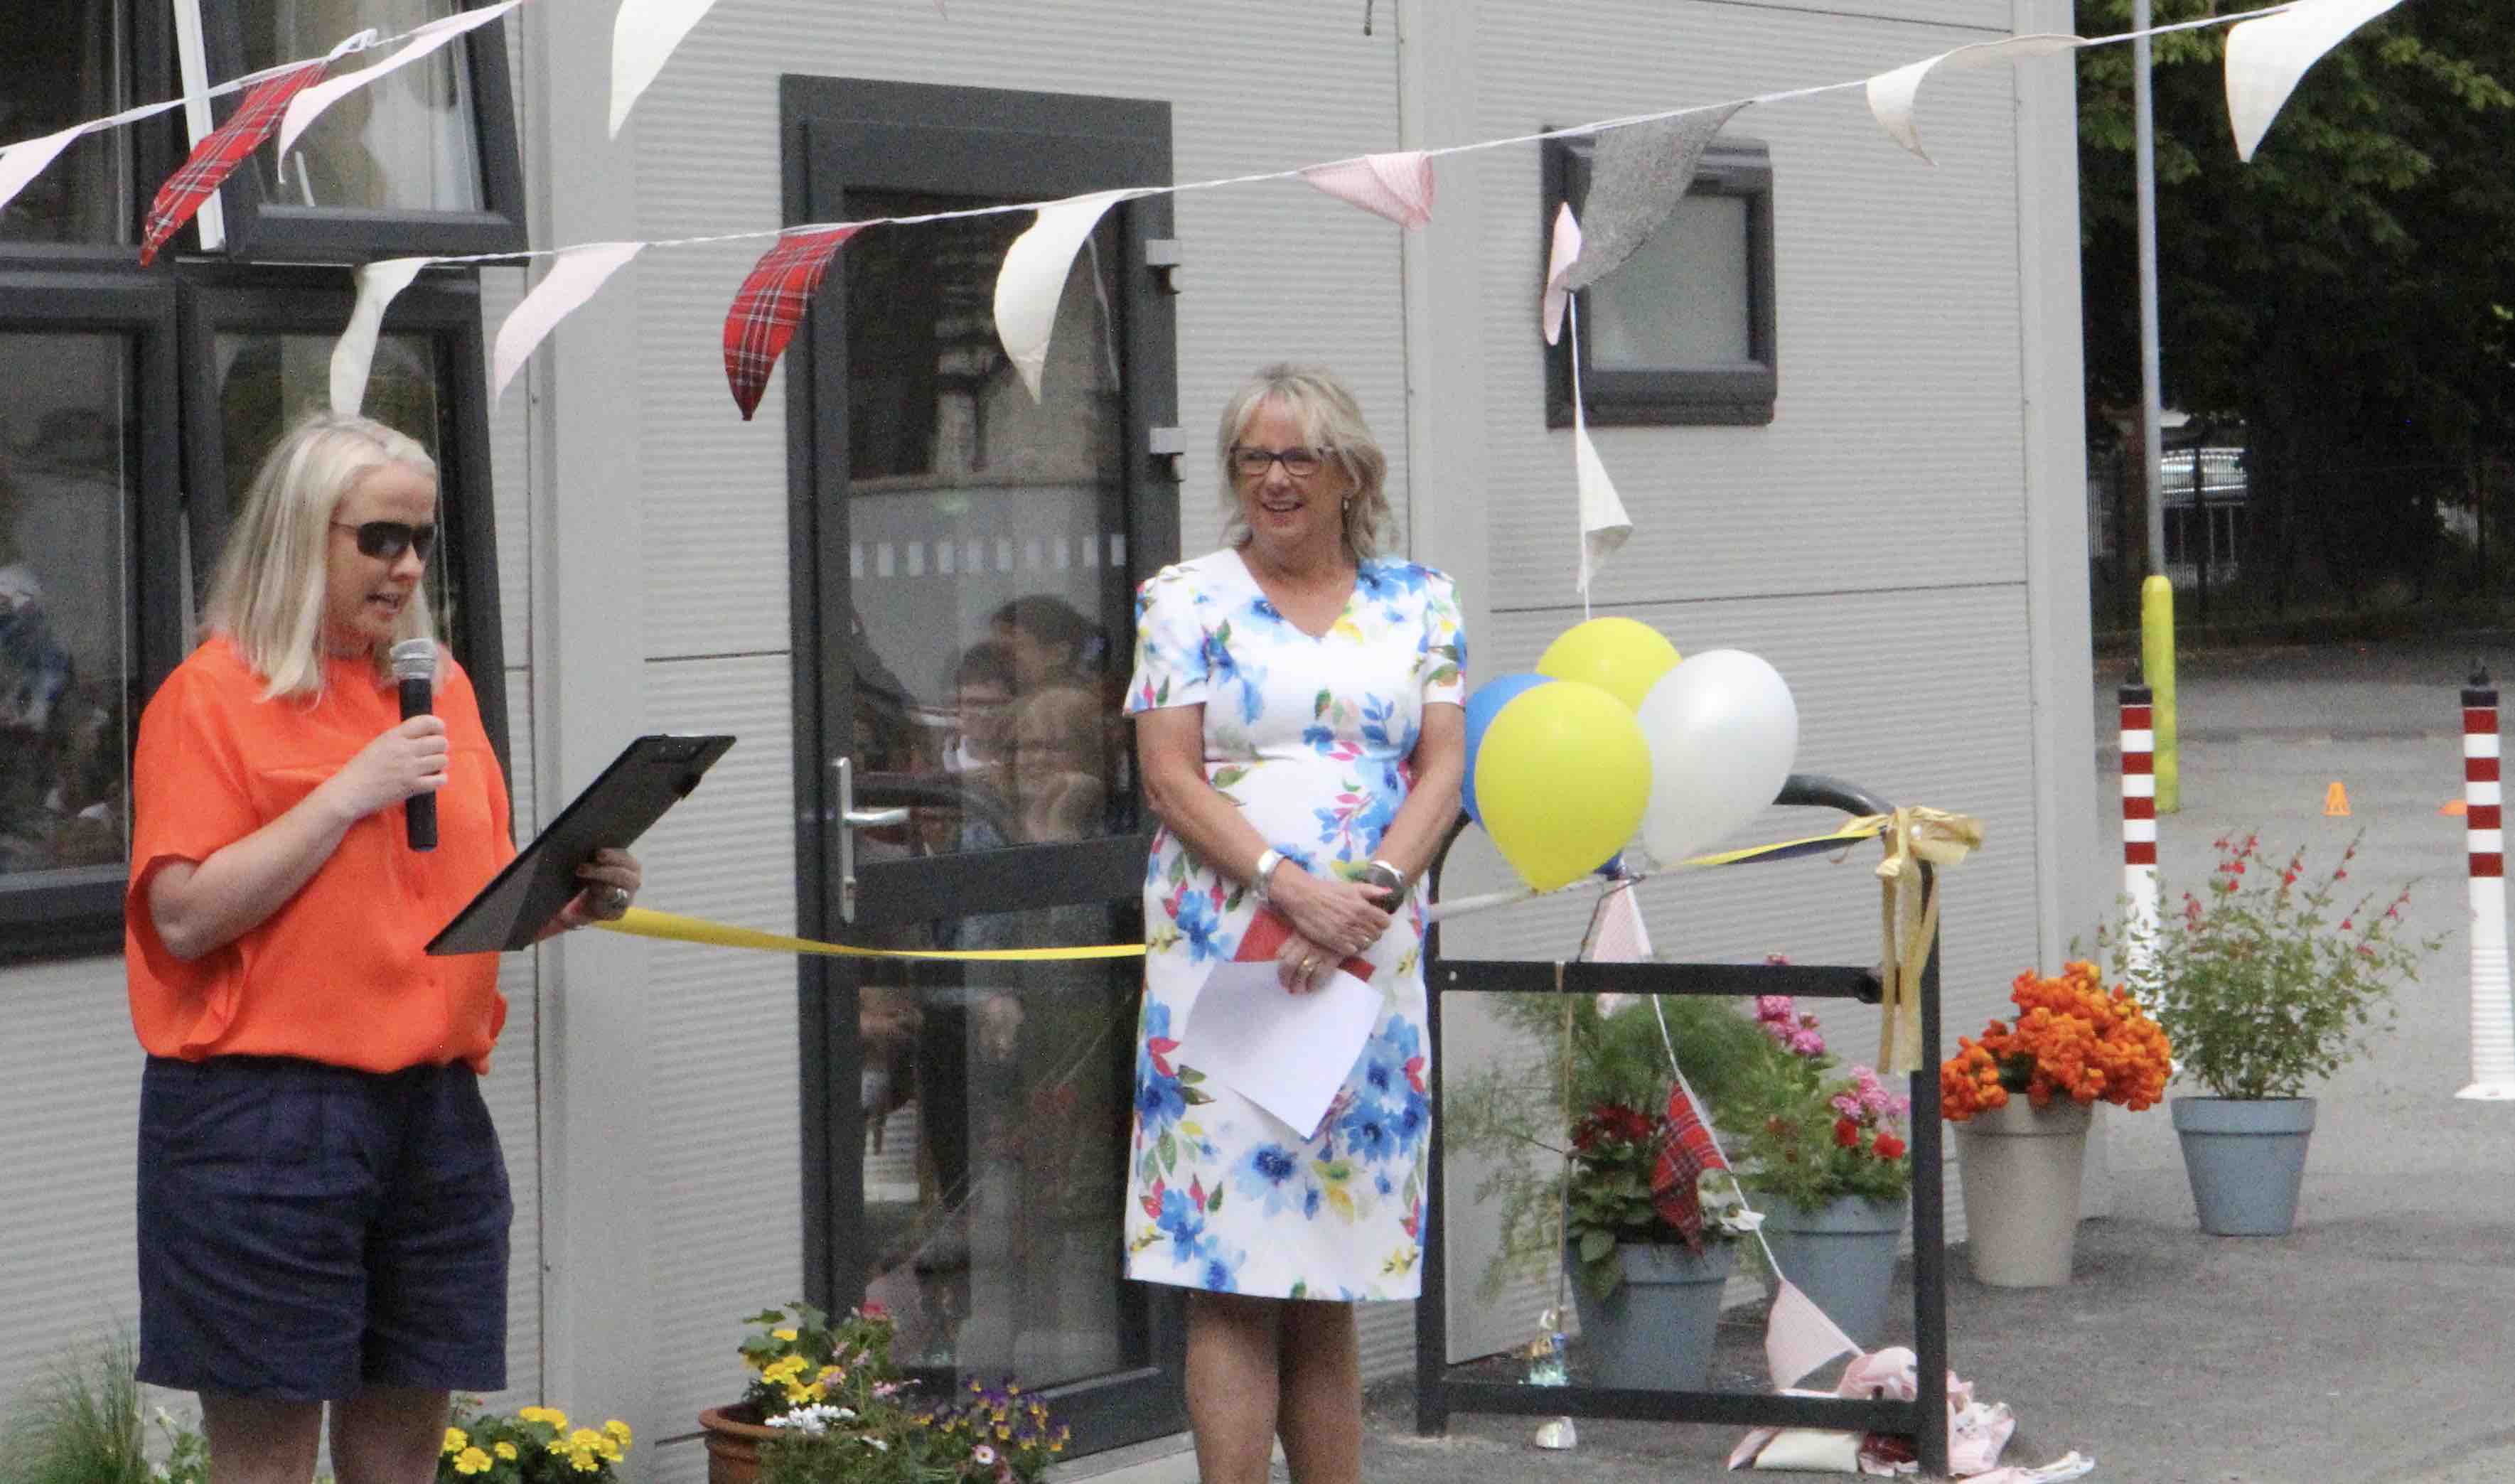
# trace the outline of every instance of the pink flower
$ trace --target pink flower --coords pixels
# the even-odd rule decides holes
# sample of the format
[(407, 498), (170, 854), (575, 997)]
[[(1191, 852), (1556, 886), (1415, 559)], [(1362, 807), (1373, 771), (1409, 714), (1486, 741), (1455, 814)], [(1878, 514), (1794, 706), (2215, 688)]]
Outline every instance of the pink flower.
[(1850, 1093), (1840, 1093), (1830, 1099), (1830, 1105), (1840, 1114), (1849, 1117), (1859, 1117), (1864, 1110), (1862, 1099)]

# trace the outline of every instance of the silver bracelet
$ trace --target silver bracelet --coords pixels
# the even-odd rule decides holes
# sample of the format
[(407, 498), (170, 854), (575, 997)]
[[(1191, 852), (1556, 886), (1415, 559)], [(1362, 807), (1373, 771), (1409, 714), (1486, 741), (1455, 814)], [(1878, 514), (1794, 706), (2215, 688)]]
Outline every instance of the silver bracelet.
[(1271, 875), (1286, 859), (1282, 852), (1270, 846), (1261, 852), (1255, 865), (1249, 887), (1261, 906), (1270, 902), (1268, 884)]
[(1380, 881), (1381, 873), (1386, 873), (1385, 890), (1392, 896), (1402, 893), (1408, 885), (1408, 874), (1388, 860), (1376, 858), (1369, 862), (1365, 875), (1376, 883)]

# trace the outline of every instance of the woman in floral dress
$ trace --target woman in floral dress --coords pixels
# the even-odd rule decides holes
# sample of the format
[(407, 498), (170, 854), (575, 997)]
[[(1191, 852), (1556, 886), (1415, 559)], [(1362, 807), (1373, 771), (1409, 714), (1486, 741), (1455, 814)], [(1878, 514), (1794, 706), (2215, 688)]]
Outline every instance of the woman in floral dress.
[[(1232, 503), (1224, 550), (1163, 569), (1138, 590), (1136, 661), (1129, 696), (1147, 801), (1160, 820), (1143, 894), (1148, 942), (1126, 1224), (1130, 1277), (1190, 1288), (1186, 1394), (1206, 1484), (1263, 1481), (1275, 1434), (1299, 1484), (1339, 1484), (1358, 1478), (1361, 1399), (1351, 1302), (1417, 1297), (1429, 1120), (1420, 877), (1457, 809), (1464, 766), (1463, 635), (1451, 579), (1380, 551), (1385, 462), (1349, 392), (1326, 371), (1279, 365), (1261, 372), (1227, 403), (1216, 441)], [(1261, 907), (1291, 925), (1276, 967), (1288, 993), (1315, 992), (1345, 957), (1367, 959), (1381, 1009), (1369, 1041), (1320, 1129), (1298, 1131), (1199, 1072), (1179, 1047), (1205, 977), (1234, 954)]]

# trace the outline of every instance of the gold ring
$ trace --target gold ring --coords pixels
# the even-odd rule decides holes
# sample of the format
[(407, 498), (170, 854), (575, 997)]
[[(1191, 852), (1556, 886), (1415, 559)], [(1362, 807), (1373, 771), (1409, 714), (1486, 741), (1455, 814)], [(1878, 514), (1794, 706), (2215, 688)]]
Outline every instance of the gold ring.
[(1320, 961), (1315, 955), (1303, 958), (1299, 969), (1299, 976), (1308, 977), (1317, 968)]

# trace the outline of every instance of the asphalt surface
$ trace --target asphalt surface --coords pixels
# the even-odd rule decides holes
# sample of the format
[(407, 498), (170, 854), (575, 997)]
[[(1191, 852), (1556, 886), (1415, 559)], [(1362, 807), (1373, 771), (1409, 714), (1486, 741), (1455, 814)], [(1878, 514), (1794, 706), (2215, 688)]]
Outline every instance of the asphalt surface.
[[(2399, 1001), (2399, 1028), (2322, 1089), (2296, 1231), (2281, 1239), (2203, 1236), (2165, 1110), (2104, 1110), (2116, 1191), (2112, 1215), (2081, 1225), (2074, 1282), (2055, 1290), (2002, 1291), (1973, 1283), (1961, 1248), (1950, 1253), (1952, 1363), (1985, 1399), (2008, 1402), (2019, 1423), (2003, 1462), (2034, 1466), (2075, 1449), (2096, 1460), (2095, 1479), (2156, 1484), (2338, 1480), (2418, 1484), (2515, 1479), (2515, 1408), (2508, 1316), (2515, 1311), (2515, 1103), (2467, 1102), (2469, 996), (2463, 821), (2437, 811), (2461, 794), (2458, 689), (2476, 658), (2515, 677), (2515, 641), (2477, 634), (2425, 642), (2187, 656), (2181, 667), (2183, 810), (2161, 825), (2161, 861), (2167, 880), (2200, 881), (2219, 836), (2256, 830), (2268, 848), (2307, 847), (2322, 862), (2358, 838), (2352, 881), (2383, 892), (2412, 879), (2412, 927), (2447, 939)], [(1525, 1480), (1672, 1481), (1719, 1478), (1739, 1428), (1583, 1421), (1572, 1452), (1535, 1450), (1528, 1419), (1464, 1416), (1438, 1440), (1416, 1437), (1409, 1387), (1374, 1390), (1363, 1477), (1373, 1481)], [(1760, 1313), (1739, 1309), (1724, 1324), (1716, 1385), (1760, 1388)], [(2113, 735), (2117, 665), (2098, 676), (2098, 736)], [(2325, 817), (2328, 786), (2338, 781), (2349, 796), (2350, 817)], [(2117, 762), (2108, 749), (2098, 761), (2109, 790)]]

